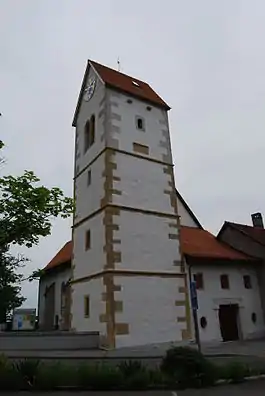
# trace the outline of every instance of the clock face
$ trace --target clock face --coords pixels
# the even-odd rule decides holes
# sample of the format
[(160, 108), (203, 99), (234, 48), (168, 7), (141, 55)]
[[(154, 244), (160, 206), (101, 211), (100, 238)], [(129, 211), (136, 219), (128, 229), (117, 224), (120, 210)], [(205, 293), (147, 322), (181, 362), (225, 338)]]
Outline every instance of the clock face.
[(90, 78), (88, 82), (87, 86), (84, 91), (84, 99), (85, 101), (89, 101), (92, 97), (95, 89), (96, 83), (96, 79), (94, 78)]

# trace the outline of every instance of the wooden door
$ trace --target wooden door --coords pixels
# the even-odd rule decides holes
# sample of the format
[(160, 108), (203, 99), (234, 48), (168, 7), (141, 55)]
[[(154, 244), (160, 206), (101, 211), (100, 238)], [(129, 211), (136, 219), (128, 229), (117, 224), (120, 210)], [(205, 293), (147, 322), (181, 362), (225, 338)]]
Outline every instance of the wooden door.
[(229, 304), (225, 305), (220, 305), (219, 308), (219, 318), (221, 334), (222, 335), (223, 341), (234, 341), (239, 339), (238, 322), (238, 305), (236, 304)]

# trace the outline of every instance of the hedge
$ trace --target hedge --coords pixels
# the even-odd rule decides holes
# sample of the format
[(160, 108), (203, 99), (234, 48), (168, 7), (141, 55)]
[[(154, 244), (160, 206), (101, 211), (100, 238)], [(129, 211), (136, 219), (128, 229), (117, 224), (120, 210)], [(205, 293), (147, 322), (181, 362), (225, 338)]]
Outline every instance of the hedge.
[(176, 347), (169, 350), (164, 357), (160, 366), (151, 370), (139, 361), (126, 361), (115, 366), (102, 363), (93, 365), (85, 363), (75, 365), (59, 362), (45, 363), (38, 360), (26, 359), (14, 363), (4, 356), (0, 356), (0, 390), (11, 390), (15, 391), (22, 390), (44, 390), (49, 391), (62, 389), (95, 390), (140, 390), (163, 389), (184, 389), (190, 387), (198, 388), (215, 385), (221, 379), (236, 382), (243, 381), (246, 376), (261, 374), (262, 370), (252, 370), (244, 364), (234, 362), (224, 366), (216, 366), (195, 349)]

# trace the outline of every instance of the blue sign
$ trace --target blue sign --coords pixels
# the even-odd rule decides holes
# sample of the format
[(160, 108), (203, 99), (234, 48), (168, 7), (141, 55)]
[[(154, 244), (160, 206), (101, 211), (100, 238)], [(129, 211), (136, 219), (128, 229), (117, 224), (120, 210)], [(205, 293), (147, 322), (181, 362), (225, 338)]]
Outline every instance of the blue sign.
[(197, 294), (196, 283), (195, 281), (191, 281), (190, 286), (191, 301), (192, 309), (194, 310), (198, 310), (198, 303)]

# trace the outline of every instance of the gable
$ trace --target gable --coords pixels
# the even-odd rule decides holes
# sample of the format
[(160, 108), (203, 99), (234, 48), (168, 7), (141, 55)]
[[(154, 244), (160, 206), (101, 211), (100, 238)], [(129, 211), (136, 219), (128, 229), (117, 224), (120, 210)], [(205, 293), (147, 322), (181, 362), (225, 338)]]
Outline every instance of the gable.
[(250, 257), (234, 249), (218, 240), (214, 235), (207, 231), (203, 229), (193, 227), (181, 226), (181, 244), (182, 250), (185, 255), (190, 257), (201, 258), (223, 259), (228, 260), (249, 260)]
[(199, 221), (191, 209), (181, 195), (178, 190), (176, 190), (177, 198), (177, 203), (178, 211), (180, 218), (180, 222), (182, 226), (199, 228), (201, 229), (203, 228)]
[(101, 83), (115, 90), (123, 92), (148, 102), (166, 110), (170, 110), (170, 108), (164, 100), (146, 83), (133, 77), (129, 76), (118, 71), (97, 63), (91, 60), (88, 60), (86, 69), (81, 88), (72, 124), (72, 126), (76, 127), (77, 118), (80, 108), (82, 100), (83, 94), (88, 78), (89, 73), (91, 73), (91, 69), (97, 75)]
[[(239, 227), (235, 223), (225, 222), (222, 227), (217, 236), (217, 239), (227, 244), (238, 251), (242, 252), (251, 256), (258, 259), (262, 258), (263, 260), (265, 257), (265, 245), (260, 242), (262, 241), (254, 239), (253, 235), (249, 235), (248, 232), (245, 232), (246, 230)], [(245, 226), (251, 228), (253, 227)], [(255, 230), (252, 232), (255, 233)]]

